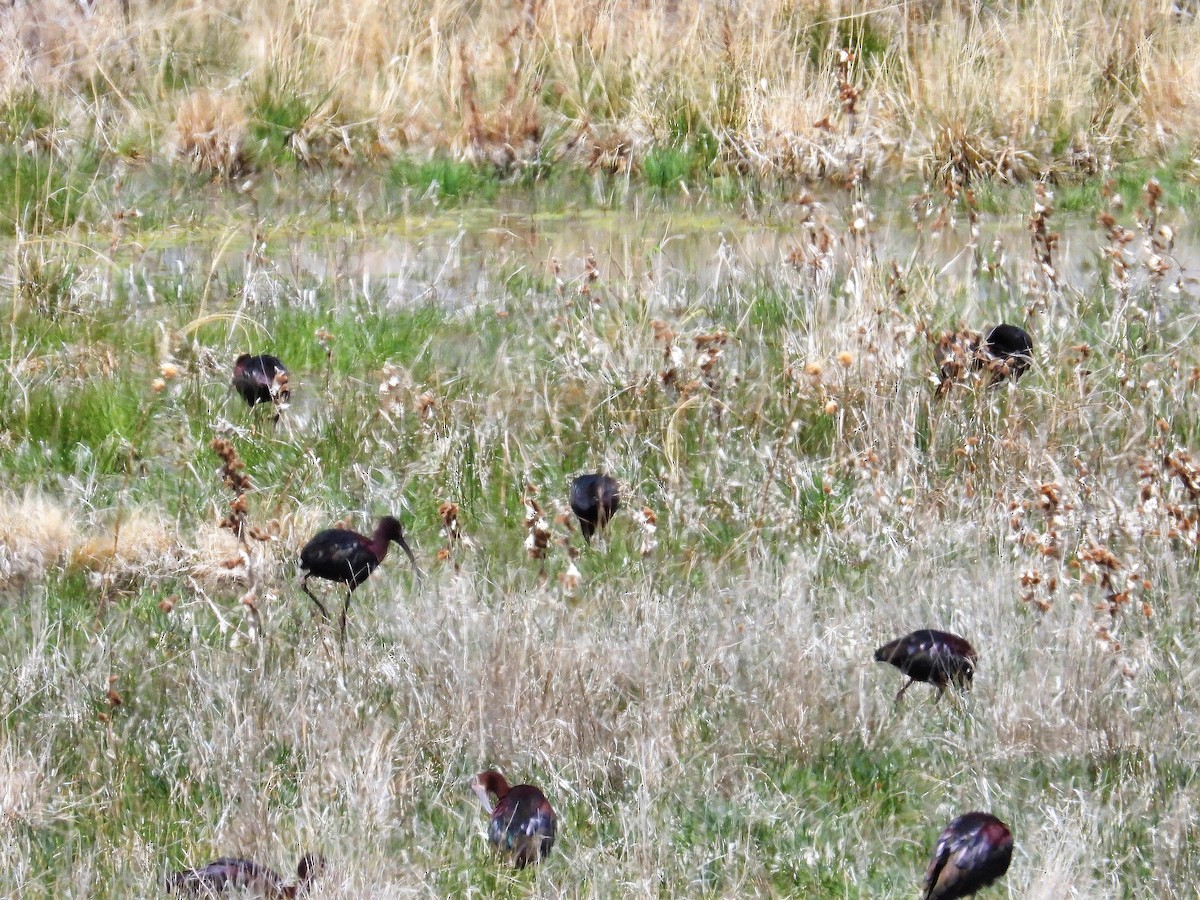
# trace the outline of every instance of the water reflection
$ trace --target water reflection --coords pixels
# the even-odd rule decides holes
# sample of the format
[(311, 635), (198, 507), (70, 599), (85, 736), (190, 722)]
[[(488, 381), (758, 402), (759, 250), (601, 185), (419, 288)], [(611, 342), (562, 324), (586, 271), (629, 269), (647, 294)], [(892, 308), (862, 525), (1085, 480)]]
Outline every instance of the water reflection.
[[(865, 231), (855, 234), (853, 222), (863, 213), (841, 194), (815, 202), (780, 203), (750, 211), (636, 198), (608, 208), (546, 209), (527, 199), (487, 208), (429, 210), (402, 215), (384, 226), (339, 226), (292, 219), (286, 227), (240, 225), (162, 245), (169, 235), (146, 235), (147, 250), (134, 237), (113, 257), (134, 279), (188, 274), (230, 285), (239, 302), (254, 302), (264, 282), (271, 298), (336, 307), (343, 297), (390, 307), (433, 302), (457, 308), (518, 302), (531, 286), (553, 286), (557, 278), (567, 291), (592, 268), (605, 284), (687, 291), (693, 298), (730, 280), (785, 265), (796, 249), (823, 233), (832, 247), (827, 263), (844, 269), (852, 255), (871, 257), (889, 268), (893, 259), (903, 271), (920, 269), (937, 279), (940, 290), (978, 283), (980, 261), (988, 258), (1012, 269), (1005, 276), (1014, 283), (1034, 263), (1023, 213), (983, 216), (974, 239), (960, 210), (956, 219), (932, 205), (919, 216), (896, 206), (868, 215)], [(1085, 291), (1094, 286), (1105, 241), (1103, 230), (1090, 222), (1056, 215), (1060, 239), (1055, 258), (1060, 283)], [(1176, 270), (1186, 274), (1197, 266), (1196, 242), (1191, 239), (1174, 247)], [(1143, 244), (1139, 236), (1126, 250), (1135, 264)]]

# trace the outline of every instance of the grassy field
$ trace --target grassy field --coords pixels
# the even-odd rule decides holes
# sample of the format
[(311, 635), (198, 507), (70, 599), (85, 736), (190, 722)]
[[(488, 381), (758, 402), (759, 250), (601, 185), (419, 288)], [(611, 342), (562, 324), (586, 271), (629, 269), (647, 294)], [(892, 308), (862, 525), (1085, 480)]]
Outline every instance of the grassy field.
[[(64, 2), (0, 8), (0, 307), (7, 325), (0, 361), (0, 895), (35, 898), (156, 896), (167, 870), (239, 853), (289, 872), (306, 849), (330, 861), (313, 896), (915, 897), (937, 833), (954, 814), (985, 808), (1011, 824), (1017, 846), (1009, 875), (985, 897), (1156, 899), (1200, 894), (1200, 650), (1195, 639), (1200, 578), (1200, 358), (1196, 306), (1196, 21), (1167, 3), (1099, 0), (702, 5), (216, 2), (97, 2), (89, 15)], [(399, 514), (427, 577), (419, 583), (398, 552), (355, 594), (345, 655), (296, 582), (299, 547), (334, 522), (365, 531), (383, 514)], [(487, 766), (541, 786), (560, 814), (560, 842), (539, 870), (515, 874), (490, 859), (469, 777)], [(973, 692), (935, 705), (922, 685), (894, 704), (900, 673), (871, 659), (875, 646), (921, 626), (964, 634), (981, 653)], [(1020, 382), (991, 386), (971, 370), (941, 392), (934, 348), (942, 334), (1008, 321), (1033, 334), (1035, 366)], [(622, 480), (626, 503), (604, 538), (586, 548), (565, 504), (570, 477), (602, 469)], [(229, 386), (233, 358), (243, 351), (277, 353), (293, 370), (288, 407), (248, 411)], [(243, 496), (221, 468), (236, 458), (253, 485)]]
[[(1144, 195), (1106, 229), (1076, 218), (1060, 245), (1036, 236), (1064, 218), (1030, 193), (1005, 199), (1041, 212), (980, 214), (964, 195), (898, 208), (888, 192), (772, 206), (758, 218), (791, 253), (756, 262), (734, 211), (629, 195), (586, 212), (584, 235), (624, 235), (624, 251), (594, 255), (553, 216), (418, 206), (392, 224), (439, 264), (388, 261), (393, 276), (363, 275), (382, 232), (300, 222), (262, 233), (236, 193), (213, 187), (207, 218), (192, 210), (169, 226), (111, 236), (73, 230), (9, 243), (0, 510), (3, 672), (1, 889), (25, 897), (152, 895), (167, 868), (243, 852), (289, 871), (304, 848), (330, 858), (321, 896), (570, 895), (913, 897), (937, 831), (954, 813), (982, 806), (1012, 824), (1018, 849), (1001, 897), (1186, 897), (1197, 890), (1197, 575), (1197, 351), (1192, 280), (1178, 265), (1195, 236), (1177, 211)], [(346, 658), (295, 583), (297, 548), (335, 520), (364, 530), (386, 512), (401, 514), (428, 576), (421, 586), (394, 556), (355, 597)], [(561, 842), (541, 872), (512, 875), (490, 863), (466, 779), (491, 764), (541, 785), (562, 814)], [(982, 654), (973, 693), (935, 706), (921, 687), (894, 706), (899, 674), (870, 660), (877, 644), (922, 625), (967, 634)], [(944, 328), (1022, 321), (1035, 336), (1036, 366), (1019, 384), (985, 388), (974, 375), (937, 398), (933, 344)], [(275, 351), (294, 368), (293, 399), (276, 427), (265, 409), (249, 413), (227, 386), (232, 357), (244, 349)], [(569, 475), (599, 468), (620, 476), (629, 499), (605, 540), (585, 549), (564, 504)], [(251, 479), (244, 545), (220, 525), (234, 502), (212, 440), (228, 440)], [(534, 498), (552, 535), (543, 559), (527, 553), (527, 498)]]
[[(562, 170), (631, 176), (662, 184), (705, 182), (711, 178), (856, 181), (916, 173), (930, 179), (1075, 180), (1131, 157), (1181, 165), (1193, 156), (1200, 111), (1200, 68), (1195, 54), (1200, 24), (1189, 0), (756, 0), (740, 3), (613, 0), (514, 0), (508, 3), (417, 0), (17, 0), (0, 10), (0, 138), (16, 147), (71, 160), (84, 172), (104, 163), (136, 167), (155, 159), (237, 180), (249, 173), (310, 167), (393, 168), (394, 177), (464, 184), (485, 176), (538, 182)], [(0, 179), (15, 164), (11, 155), (0, 161)]]

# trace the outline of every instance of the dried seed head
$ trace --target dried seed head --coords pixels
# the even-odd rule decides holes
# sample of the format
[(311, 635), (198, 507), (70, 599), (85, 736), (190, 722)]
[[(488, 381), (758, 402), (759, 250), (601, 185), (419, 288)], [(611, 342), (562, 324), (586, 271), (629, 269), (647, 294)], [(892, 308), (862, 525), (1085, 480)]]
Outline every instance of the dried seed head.
[(1097, 544), (1091, 546), (1080, 552), (1079, 557), (1082, 561), (1092, 563), (1100, 568), (1112, 571), (1120, 570), (1122, 566), (1120, 562), (1112, 552), (1106, 548)]
[(461, 525), (458, 517), (459, 511), (458, 503), (444, 502), (439, 507), (439, 515), (442, 521), (442, 530), (448, 542), (452, 544), (461, 539)]
[(424, 392), (416, 399), (416, 412), (421, 419), (426, 420), (432, 416), (438, 406), (437, 401), (433, 394), (429, 392)]
[(524, 525), (528, 533), (524, 545), (527, 552), (531, 558), (543, 560), (547, 553), (552, 535), (549, 523), (543, 513), (542, 509), (533, 496), (537, 490), (534, 485), (527, 485), (523, 500), (526, 510)]
[(568, 593), (574, 593), (578, 588), (581, 581), (581, 574), (573, 559), (569, 563), (567, 568), (560, 576), (560, 580), (564, 590)]

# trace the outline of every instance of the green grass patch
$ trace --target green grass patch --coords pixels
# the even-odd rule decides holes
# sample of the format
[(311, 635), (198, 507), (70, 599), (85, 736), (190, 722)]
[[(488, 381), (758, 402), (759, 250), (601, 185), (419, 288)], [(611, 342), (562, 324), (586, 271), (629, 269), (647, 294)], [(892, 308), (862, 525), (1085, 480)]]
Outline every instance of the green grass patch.
[(469, 198), (486, 201), (494, 198), (500, 191), (500, 179), (485, 168), (445, 157), (436, 157), (425, 161), (403, 158), (392, 164), (387, 173), (388, 184), (394, 190), (410, 190), (421, 198), (436, 198), (451, 201), (463, 201)]
[(88, 213), (87, 196), (97, 172), (97, 160), (91, 153), (83, 152), (63, 159), (43, 151), (28, 152), (9, 145), (0, 147), (0, 208), (0, 232), (12, 234), (19, 229), (28, 232), (45, 232), (69, 228)]

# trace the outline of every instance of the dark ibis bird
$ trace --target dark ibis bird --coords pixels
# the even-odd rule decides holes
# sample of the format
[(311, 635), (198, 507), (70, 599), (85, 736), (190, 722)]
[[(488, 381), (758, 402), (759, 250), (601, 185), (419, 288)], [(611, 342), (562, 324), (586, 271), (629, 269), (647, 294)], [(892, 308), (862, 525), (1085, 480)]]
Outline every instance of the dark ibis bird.
[(297, 867), (297, 881), (288, 884), (277, 872), (252, 861), (238, 858), (220, 858), (202, 867), (184, 870), (167, 877), (167, 891), (207, 896), (228, 890), (245, 892), (251, 896), (263, 898), (296, 898), (306, 893), (312, 880), (325, 868), (324, 859), (307, 853), (300, 860)]
[(590, 542), (595, 531), (604, 527), (620, 507), (620, 490), (617, 481), (609, 475), (597, 474), (578, 475), (572, 482), (570, 492), (570, 506), (579, 521), (585, 541)]
[(939, 688), (938, 700), (951, 682), (963, 690), (970, 690), (977, 658), (975, 651), (968, 641), (951, 633), (930, 629), (920, 629), (884, 645), (875, 651), (875, 660), (895, 665), (909, 679), (895, 696), (897, 703), (911, 684), (919, 681), (934, 684)]
[[(489, 769), (472, 778), (471, 786), (486, 811), (491, 817), (488, 830), (489, 841), (500, 854), (511, 857), (514, 867), (521, 868), (545, 858), (555, 842), (557, 826), (557, 816), (542, 792), (536, 787), (526, 784), (510, 786), (504, 776)], [(495, 805), (491, 801), (491, 795), (496, 798)]]
[(1004, 874), (1009, 867), (1013, 851), (1013, 839), (1010, 829), (998, 818), (988, 813), (975, 811), (964, 814), (952, 820), (940, 834), (932, 858), (925, 875), (923, 900), (955, 900), (974, 895), (979, 890), (990, 885)]
[(421, 576), (414, 553), (405, 540), (400, 522), (390, 515), (380, 519), (372, 538), (347, 529), (329, 529), (319, 532), (301, 549), (301, 566), (303, 571), (302, 588), (311, 598), (325, 617), (329, 617), (327, 608), (308, 588), (307, 581), (311, 576), (347, 585), (347, 591), (340, 622), (341, 639), (344, 643), (348, 607), (353, 591), (368, 578), (386, 556), (390, 541), (396, 542), (410, 558), (417, 577)]
[(986, 366), (993, 374), (998, 382), (1010, 375), (1017, 381), (1032, 364), (1032, 343), (1029, 334), (1023, 329), (1017, 326), (1006, 324), (999, 324), (992, 328), (983, 342), (981, 352), (976, 358), (976, 368)]
[(288, 399), (287, 378), (289, 371), (277, 357), (265, 354), (261, 355), (242, 354), (235, 361), (232, 385), (250, 407), (260, 403), (271, 403), (277, 398), (283, 400)]

